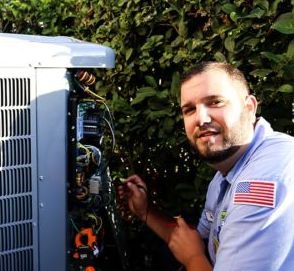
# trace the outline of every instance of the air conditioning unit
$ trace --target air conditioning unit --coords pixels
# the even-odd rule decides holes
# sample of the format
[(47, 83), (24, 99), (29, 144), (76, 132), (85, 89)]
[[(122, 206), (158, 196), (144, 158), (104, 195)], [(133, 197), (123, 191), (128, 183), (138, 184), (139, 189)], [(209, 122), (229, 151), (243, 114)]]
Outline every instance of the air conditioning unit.
[[(92, 90), (96, 78), (91, 72), (93, 68), (106, 69), (114, 67), (114, 51), (108, 47), (85, 42), (67, 37), (52, 37), (11, 34), (0, 34), (0, 271), (25, 271), (106, 270), (99, 266), (99, 257), (103, 258), (105, 245), (101, 240), (114, 222), (110, 221), (110, 226), (106, 226), (100, 206), (107, 206), (107, 190), (111, 188), (111, 182), (103, 152), (103, 142), (106, 132), (110, 139), (107, 144), (113, 144), (113, 138), (111, 115), (102, 98)], [(111, 211), (108, 204), (106, 213)]]

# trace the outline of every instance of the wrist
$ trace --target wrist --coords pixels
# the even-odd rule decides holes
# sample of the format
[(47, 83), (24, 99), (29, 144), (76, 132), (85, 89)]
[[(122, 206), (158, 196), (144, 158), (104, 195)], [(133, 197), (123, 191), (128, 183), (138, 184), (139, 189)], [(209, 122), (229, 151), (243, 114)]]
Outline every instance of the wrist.
[(187, 261), (186, 264), (184, 264), (187, 271), (193, 270), (202, 271), (212, 271), (212, 267), (205, 254), (195, 254), (191, 256), (190, 256)]
[(147, 222), (149, 211), (149, 207), (148, 202), (145, 208), (145, 211), (140, 214), (138, 214), (138, 218), (145, 224), (147, 224)]
[(145, 219), (143, 220), (144, 224), (147, 224), (147, 222), (149, 211), (149, 207), (148, 203), (147, 203), (145, 215)]

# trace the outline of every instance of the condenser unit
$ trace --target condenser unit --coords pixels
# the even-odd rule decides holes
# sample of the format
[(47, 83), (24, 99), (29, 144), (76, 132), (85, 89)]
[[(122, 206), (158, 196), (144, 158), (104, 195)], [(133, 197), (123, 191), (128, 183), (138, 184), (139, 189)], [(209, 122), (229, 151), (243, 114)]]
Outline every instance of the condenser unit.
[[(101, 222), (95, 213), (104, 196), (98, 194), (105, 188), (104, 179), (108, 175), (101, 147), (105, 126), (111, 126), (109, 110), (101, 110), (104, 104), (92, 89), (94, 81), (91, 68), (107, 69), (114, 67), (114, 51), (108, 47), (85, 42), (67, 37), (52, 37), (11, 34), (0, 34), (0, 271), (45, 271), (84, 270), (88, 267), (92, 270), (102, 270), (95, 265), (102, 249), (98, 243), (101, 233), (96, 232), (84, 235), (94, 224), (100, 230)], [(95, 207), (91, 206), (89, 211), (81, 212), (95, 202)], [(80, 222), (86, 217), (86, 222)]]

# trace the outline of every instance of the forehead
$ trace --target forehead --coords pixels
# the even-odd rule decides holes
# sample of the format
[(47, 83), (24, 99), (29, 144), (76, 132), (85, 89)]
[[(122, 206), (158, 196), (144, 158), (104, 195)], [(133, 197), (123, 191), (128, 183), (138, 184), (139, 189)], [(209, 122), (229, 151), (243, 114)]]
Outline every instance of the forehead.
[(237, 81), (232, 79), (223, 71), (219, 69), (211, 69), (194, 76), (187, 81), (182, 84), (181, 91), (181, 102), (182, 104), (189, 101), (191, 99), (195, 100), (199, 100), (209, 96), (218, 96), (225, 97), (229, 99), (234, 99), (240, 97), (242, 90), (241, 91), (242, 86)]

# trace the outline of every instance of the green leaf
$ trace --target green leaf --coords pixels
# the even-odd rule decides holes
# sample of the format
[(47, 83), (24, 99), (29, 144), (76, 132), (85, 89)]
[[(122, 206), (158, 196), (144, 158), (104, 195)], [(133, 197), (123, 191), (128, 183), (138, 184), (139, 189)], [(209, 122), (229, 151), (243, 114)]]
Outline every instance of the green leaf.
[(289, 60), (294, 60), (294, 39), (289, 43), (288, 48), (286, 53), (286, 57), (287, 56)]
[(270, 13), (272, 14), (276, 14), (279, 4), (279, 3), (283, 1), (284, 0), (275, 0), (275, 2), (274, 0), (272, 4), (271, 2)]
[(144, 100), (149, 97), (155, 96), (156, 94), (156, 92), (154, 88), (150, 87), (144, 87), (140, 88), (137, 92), (137, 94), (133, 101), (130, 103), (133, 105), (135, 105), (142, 102)]
[(141, 50), (149, 50), (163, 43), (162, 41), (164, 37), (163, 35), (154, 35), (150, 37), (147, 41), (141, 48)]
[(236, 6), (234, 4), (228, 3), (226, 4), (225, 4), (221, 7), (222, 11), (223, 11), (228, 14), (232, 14), (231, 13), (236, 11)]
[(112, 106), (112, 110), (116, 112), (123, 112), (125, 114), (132, 114), (133, 112), (133, 108), (124, 100), (116, 94), (113, 95)]
[(287, 84), (283, 84), (283, 85), (279, 87), (277, 91), (280, 92), (286, 93), (290, 93), (294, 92), (294, 88), (293, 85)]
[(262, 78), (267, 76), (268, 75), (273, 71), (269, 69), (256, 69), (252, 71), (251, 70), (250, 75), (252, 75), (258, 77), (262, 77)]
[(285, 61), (285, 57), (284, 55), (276, 54), (269, 52), (261, 52), (260, 54), (264, 57), (276, 63), (280, 63)]
[(266, 0), (256, 0), (254, 1), (253, 2), (253, 3), (255, 7), (258, 6), (263, 9), (266, 10), (270, 9), (269, 8), (269, 2)]
[(166, 100), (167, 96), (168, 98), (169, 93), (167, 89), (166, 89), (162, 91), (158, 91), (156, 94), (156, 97), (160, 99)]
[(235, 12), (231, 12), (230, 14), (230, 18), (232, 19), (232, 22), (233, 20), (236, 24), (239, 17), (237, 13)]
[(230, 36), (226, 38), (224, 42), (225, 48), (230, 52), (234, 52), (235, 47), (235, 43), (234, 39)]
[(157, 86), (157, 83), (154, 77), (150, 76), (149, 77), (148, 75), (144, 77), (146, 82), (148, 83), (148, 85), (154, 88), (158, 87)]
[(214, 59), (217, 61), (221, 62), (225, 62), (226, 61), (226, 57), (220, 52), (219, 51), (214, 54)]
[(177, 47), (181, 45), (184, 41), (184, 40), (181, 36), (177, 36), (176, 39), (175, 39), (171, 42), (171, 46), (173, 47)]
[(260, 42), (260, 39), (256, 38), (252, 38), (247, 40), (244, 42), (244, 44), (249, 46), (254, 47)]
[(118, 6), (121, 7), (126, 3), (127, 3), (128, 0), (118, 0)]
[(157, 119), (159, 119), (163, 117), (170, 116), (171, 114), (169, 109), (165, 109), (161, 110), (155, 110), (157, 111), (146, 110), (145, 112), (147, 116), (146, 115), (146, 120), (150, 120), (151, 121)]
[(265, 10), (260, 8), (261, 7), (258, 7), (254, 9), (248, 14), (250, 15), (242, 16), (242, 18), (260, 18), (265, 14)]
[(179, 27), (179, 32), (180, 36), (184, 37), (184, 39), (187, 35), (187, 31), (188, 32), (186, 24), (183, 17), (182, 17), (180, 21), (179, 22), (178, 29)]
[(273, 23), (272, 28), (284, 34), (294, 34), (294, 14), (290, 12), (286, 13), (285, 13), (279, 16), (275, 22)]
[(129, 59), (131, 56), (133, 52), (133, 48), (129, 48), (128, 50), (127, 48), (126, 55), (126, 60), (130, 60)]

